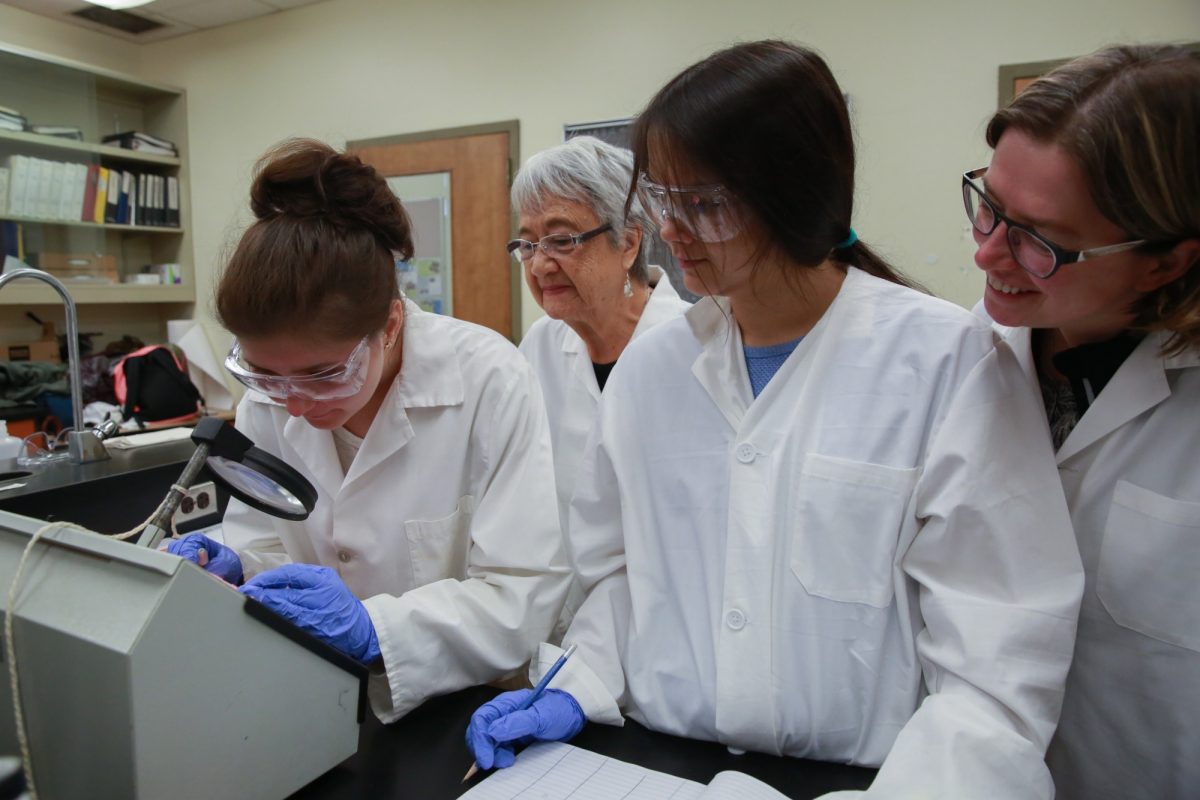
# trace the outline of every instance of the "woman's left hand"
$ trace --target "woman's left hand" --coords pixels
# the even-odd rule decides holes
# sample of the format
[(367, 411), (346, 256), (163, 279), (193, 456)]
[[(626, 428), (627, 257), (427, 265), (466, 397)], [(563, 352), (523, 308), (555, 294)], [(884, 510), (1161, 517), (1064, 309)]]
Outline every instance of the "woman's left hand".
[(306, 564), (288, 564), (262, 573), (247, 581), (239, 590), (247, 596), (261, 603), (301, 628), (346, 654), (366, 664), (372, 663), (381, 656), (377, 635), (368, 613), (362, 603), (351, 592), (335, 571), (330, 568)]

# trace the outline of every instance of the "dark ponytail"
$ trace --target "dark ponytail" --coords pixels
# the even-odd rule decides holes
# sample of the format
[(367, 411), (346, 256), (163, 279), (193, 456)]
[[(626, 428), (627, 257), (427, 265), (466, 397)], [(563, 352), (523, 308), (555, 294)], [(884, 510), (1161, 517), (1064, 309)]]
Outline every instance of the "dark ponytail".
[(258, 160), (249, 203), (257, 221), (244, 233), (222, 275), (217, 289), (216, 306), (219, 319), (234, 335), (246, 337), (296, 334), (332, 339), (354, 339), (383, 328), (393, 300), (399, 296), (393, 261), (412, 257), (413, 247), (409, 220), (400, 203), (379, 174), (355, 156), (340, 153), (320, 141), (297, 139), (282, 143)]

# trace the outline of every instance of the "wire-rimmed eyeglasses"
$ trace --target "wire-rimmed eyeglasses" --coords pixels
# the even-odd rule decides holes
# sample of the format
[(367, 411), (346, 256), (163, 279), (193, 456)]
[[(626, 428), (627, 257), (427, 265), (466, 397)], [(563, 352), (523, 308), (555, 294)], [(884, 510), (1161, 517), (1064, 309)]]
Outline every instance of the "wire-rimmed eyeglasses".
[(611, 223), (605, 223), (600, 226), (591, 230), (577, 234), (567, 234), (563, 233), (546, 235), (536, 242), (518, 238), (508, 242), (506, 247), (508, 252), (518, 263), (529, 261), (533, 256), (536, 249), (541, 248), (546, 255), (553, 256), (567, 255), (571, 253), (581, 244), (603, 233), (610, 231), (613, 227)]
[(1084, 250), (1067, 250), (1046, 239), (1029, 227), (1013, 221), (997, 209), (995, 204), (975, 181), (987, 172), (987, 166), (963, 173), (962, 188), (965, 209), (975, 231), (983, 236), (989, 236), (1002, 221), (1006, 224), (1007, 241), (1011, 254), (1018, 265), (1034, 276), (1042, 279), (1049, 278), (1064, 265), (1131, 250), (1147, 244), (1148, 240), (1136, 240)]

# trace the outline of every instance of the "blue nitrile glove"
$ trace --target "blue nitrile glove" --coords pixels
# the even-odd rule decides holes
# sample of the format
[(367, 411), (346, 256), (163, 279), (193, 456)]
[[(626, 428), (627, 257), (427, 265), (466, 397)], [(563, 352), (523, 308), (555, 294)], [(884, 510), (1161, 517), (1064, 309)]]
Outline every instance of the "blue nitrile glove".
[(503, 768), (511, 766), (515, 760), (514, 747), (534, 741), (566, 741), (577, 735), (587, 722), (586, 716), (573, 696), (562, 690), (548, 689), (526, 710), (517, 710), (522, 702), (533, 692), (531, 688), (501, 694), (481, 707), (473, 714), (466, 733), (466, 741), (480, 769)]
[(369, 665), (381, 657), (379, 642), (372, 622), (364, 606), (352, 593), (335, 571), (327, 567), (304, 564), (287, 564), (254, 576), (240, 589), (244, 594), (261, 603), (306, 631), (351, 657)]
[[(243, 568), (237, 553), (232, 549), (201, 534), (195, 533), (179, 539), (169, 539), (167, 545), (167, 552), (179, 556), (195, 563), (226, 581), (235, 585), (241, 584), (243, 577)], [(205, 561), (200, 556), (203, 552)]]

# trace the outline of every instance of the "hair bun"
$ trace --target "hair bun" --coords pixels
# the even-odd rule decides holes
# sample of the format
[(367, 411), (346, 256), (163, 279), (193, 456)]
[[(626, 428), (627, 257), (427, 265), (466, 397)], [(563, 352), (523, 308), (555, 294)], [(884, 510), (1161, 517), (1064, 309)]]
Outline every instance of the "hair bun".
[(400, 202), (374, 168), (364, 163), (355, 155), (340, 153), (325, 143), (308, 139), (292, 139), (282, 143), (263, 156), (257, 164), (251, 192), (251, 207), (258, 220), (267, 220), (282, 216), (294, 218), (317, 218), (344, 230), (366, 230), (373, 234), (385, 248), (400, 253), (404, 258), (411, 257), (412, 246), (409, 222)]

